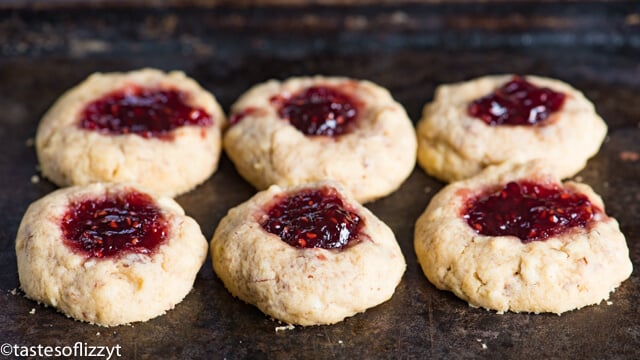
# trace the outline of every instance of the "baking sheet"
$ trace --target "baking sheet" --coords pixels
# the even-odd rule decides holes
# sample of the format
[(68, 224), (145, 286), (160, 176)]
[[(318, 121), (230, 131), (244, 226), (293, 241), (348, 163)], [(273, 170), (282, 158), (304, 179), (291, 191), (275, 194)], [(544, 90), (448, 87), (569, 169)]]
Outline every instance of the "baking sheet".
[[(388, 88), (415, 121), (437, 85), (492, 73), (533, 73), (565, 80), (585, 92), (609, 125), (609, 135), (600, 152), (579, 176), (603, 196), (608, 214), (617, 218), (627, 238), (634, 267), (640, 263), (640, 162), (632, 155), (640, 152), (640, 7), (632, 2), (598, 3), (574, 4), (520, 4), (508, 6), (492, 4), (395, 6), (236, 9), (152, 8), (127, 9), (107, 7), (39, 11), (27, 9), (0, 11), (0, 207), (0, 341), (23, 346), (73, 346), (77, 341), (92, 346), (119, 346), (123, 358), (407, 358), (637, 358), (640, 354), (640, 280), (636, 271), (605, 303), (562, 315), (502, 314), (472, 308), (451, 294), (437, 290), (423, 277), (413, 250), (413, 225), (429, 200), (443, 185), (417, 168), (397, 193), (366, 205), (393, 229), (407, 261), (407, 270), (391, 301), (334, 325), (275, 331), (280, 324), (267, 318), (259, 310), (232, 297), (212, 271), (209, 258), (201, 270), (191, 293), (172, 312), (148, 322), (106, 329), (78, 322), (24, 298), (19, 289), (13, 245), (18, 224), (28, 204), (57, 188), (45, 179), (37, 181), (37, 164), (32, 141), (39, 118), (59, 95), (94, 71), (131, 70), (146, 66), (183, 70), (216, 95), (225, 109), (247, 88), (266, 79), (306, 74), (343, 75), (372, 80)], [(248, 199), (255, 191), (239, 176), (228, 159), (223, 156), (219, 170), (207, 183), (176, 199), (200, 224), (206, 237), (210, 239), (220, 218), (232, 207)]]

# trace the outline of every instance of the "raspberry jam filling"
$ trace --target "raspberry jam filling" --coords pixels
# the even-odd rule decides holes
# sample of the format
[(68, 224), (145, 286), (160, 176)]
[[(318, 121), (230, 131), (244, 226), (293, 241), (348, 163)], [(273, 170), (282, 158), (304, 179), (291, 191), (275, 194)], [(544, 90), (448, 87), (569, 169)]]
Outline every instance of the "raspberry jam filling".
[(543, 240), (575, 227), (585, 227), (600, 210), (583, 194), (570, 192), (560, 187), (548, 187), (531, 182), (508, 182), (502, 189), (495, 192), (487, 193), (467, 201), (466, 207), (463, 211), (463, 217), (471, 227), (479, 234), (490, 236), (516, 236), (524, 243), (539, 240)]
[(503, 85), (493, 93), (478, 99), (470, 103), (467, 110), (469, 115), (480, 119), (489, 125), (535, 125), (542, 122), (561, 109), (567, 95), (552, 90), (546, 87), (542, 88), (530, 83), (523, 78), (515, 75), (512, 80)]
[(289, 122), (301, 132), (310, 136), (337, 136), (348, 133), (354, 128), (358, 113), (358, 105), (356, 101), (346, 94), (334, 88), (323, 86), (314, 86), (294, 94), (288, 98), (276, 96), (270, 100), (278, 106), (278, 115)]
[(236, 124), (243, 120), (246, 117), (256, 112), (257, 109), (254, 107), (248, 107), (238, 112), (233, 113), (230, 118), (229, 121), (229, 125), (231, 126)]
[(112, 134), (136, 134), (146, 138), (154, 137), (167, 138), (170, 132), (178, 127), (190, 125), (197, 126), (208, 126), (212, 124), (212, 118), (204, 109), (187, 106), (188, 94), (174, 89), (151, 89), (134, 86), (122, 90), (118, 90), (88, 104), (82, 112), (80, 123), (80, 127), (84, 129), (101, 131)]
[(103, 197), (73, 202), (62, 219), (61, 227), (66, 245), (77, 251), (85, 254), (91, 258), (107, 258), (126, 253), (133, 253), (150, 254), (166, 239), (168, 231), (168, 223), (153, 202), (150, 196), (134, 191), (130, 191), (116, 195), (108, 194)]
[(340, 196), (333, 188), (326, 188), (319, 189), (305, 189), (289, 195), (280, 199), (267, 210), (267, 219), (261, 222), (261, 226), (267, 231), (278, 236), (288, 244), (298, 248), (312, 248), (335, 249), (343, 248), (358, 241), (360, 237), (360, 230), (364, 224), (364, 219), (354, 212), (346, 208)]

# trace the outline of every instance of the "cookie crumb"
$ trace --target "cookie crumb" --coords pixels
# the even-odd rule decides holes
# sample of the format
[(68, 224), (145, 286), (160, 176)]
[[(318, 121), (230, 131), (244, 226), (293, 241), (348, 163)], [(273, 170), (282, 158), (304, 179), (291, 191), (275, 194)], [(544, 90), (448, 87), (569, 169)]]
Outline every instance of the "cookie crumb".
[(487, 345), (484, 343), (481, 344), (482, 348), (483, 349), (487, 349)]
[(577, 176), (573, 179), (578, 182), (583, 182), (583, 177), (581, 176)]
[(16, 294), (17, 296), (17, 288), (13, 288), (13, 289), (9, 291), (10, 294), (15, 296)]
[(96, 336), (100, 336), (100, 332), (96, 332)]
[(344, 24), (347, 29), (352, 30), (359, 30), (366, 29), (368, 25), (368, 21), (366, 17), (364, 16), (347, 16), (344, 21)]
[(344, 341), (340, 340), (339, 339), (338, 344), (343, 344), (343, 342)]
[(29, 311), (29, 314), (33, 315), (34, 313), (35, 315), (36, 310), (37, 309), (33, 308)]
[(610, 306), (611, 305), (613, 305), (613, 302), (608, 300), (607, 299), (606, 304)]
[(640, 153), (633, 151), (624, 151), (620, 152), (619, 157), (622, 161), (629, 162), (634, 162), (640, 160)]
[(278, 326), (275, 328), (275, 332), (290, 330), (296, 329), (295, 328), (295, 326), (291, 324), (289, 324), (285, 326)]
[(392, 13), (390, 17), (390, 22), (393, 24), (399, 25), (404, 24), (408, 22), (410, 18), (409, 18), (408, 14), (402, 11), (397, 11), (393, 13)]
[(32, 184), (36, 184), (39, 183), (40, 179), (38, 175), (35, 175), (31, 176), (30, 180)]
[(625, 25), (629, 26), (640, 25), (640, 14), (636, 13), (632, 13), (632, 14), (627, 15), (624, 20)]
[(33, 147), (35, 143), (35, 139), (31, 137), (26, 139), (25, 144), (28, 147)]

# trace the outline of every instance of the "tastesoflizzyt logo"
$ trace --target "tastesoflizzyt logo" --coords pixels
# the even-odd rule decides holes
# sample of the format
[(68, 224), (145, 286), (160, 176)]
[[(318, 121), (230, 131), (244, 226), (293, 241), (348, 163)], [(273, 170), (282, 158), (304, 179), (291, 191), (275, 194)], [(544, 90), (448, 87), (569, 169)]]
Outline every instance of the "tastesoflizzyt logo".
[(0, 346), (0, 354), (4, 356), (21, 357), (71, 357), (75, 358), (88, 357), (94, 357), (109, 360), (113, 357), (122, 357), (120, 344), (112, 346), (101, 346), (91, 345), (81, 342), (77, 342), (70, 346), (49, 346), (40, 344), (36, 345), (24, 345), (5, 343)]

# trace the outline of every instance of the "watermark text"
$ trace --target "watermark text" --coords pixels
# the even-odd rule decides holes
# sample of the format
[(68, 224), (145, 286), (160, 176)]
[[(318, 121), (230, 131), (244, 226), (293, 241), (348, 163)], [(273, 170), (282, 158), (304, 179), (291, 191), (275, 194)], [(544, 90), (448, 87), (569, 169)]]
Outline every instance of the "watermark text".
[(39, 345), (25, 345), (5, 343), (0, 346), (0, 355), (10, 357), (36, 357), (40, 358), (45, 357), (71, 357), (75, 358), (88, 357), (94, 357), (109, 360), (115, 357), (118, 358), (122, 356), (121, 351), (121, 347), (119, 344), (112, 346), (89, 345), (85, 342), (77, 342), (69, 346), (62, 346), (60, 345), (52, 346), (37, 344)]

